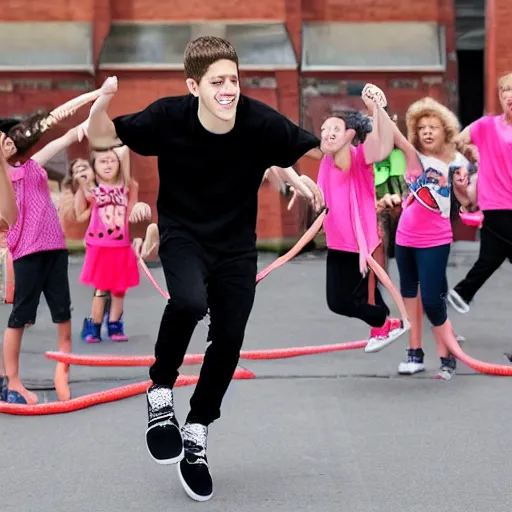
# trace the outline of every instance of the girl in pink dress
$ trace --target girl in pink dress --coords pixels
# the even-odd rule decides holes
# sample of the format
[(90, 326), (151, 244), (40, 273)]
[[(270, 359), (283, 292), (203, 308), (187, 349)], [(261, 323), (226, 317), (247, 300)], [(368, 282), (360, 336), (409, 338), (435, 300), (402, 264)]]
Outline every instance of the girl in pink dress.
[(82, 283), (95, 288), (90, 317), (85, 317), (81, 337), (88, 343), (101, 342), (101, 327), (105, 313), (105, 299), (109, 292), (112, 298), (111, 307), (107, 314), (108, 335), (114, 341), (127, 341), (129, 337), (125, 336), (122, 318), (125, 294), (128, 288), (138, 286), (140, 280), (136, 256), (131, 246), (128, 226), (129, 218), (137, 199), (134, 187), (131, 187), (128, 162), (128, 148), (124, 147), (118, 153), (114, 150), (98, 151), (93, 152), (92, 164), (95, 175), (95, 183), (91, 186), (83, 182), (75, 197), (75, 205), (77, 217), (81, 217), (90, 208), (90, 221), (85, 235), (86, 251), (84, 264), (80, 279)]

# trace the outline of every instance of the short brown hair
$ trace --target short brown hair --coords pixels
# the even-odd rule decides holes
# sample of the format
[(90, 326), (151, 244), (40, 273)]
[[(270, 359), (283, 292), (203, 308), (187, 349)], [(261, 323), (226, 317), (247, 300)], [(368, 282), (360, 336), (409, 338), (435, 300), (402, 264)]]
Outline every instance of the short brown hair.
[(209, 68), (214, 63), (220, 60), (229, 60), (235, 63), (238, 69), (239, 63), (238, 56), (234, 47), (229, 41), (218, 37), (210, 36), (202, 36), (190, 42), (187, 46), (184, 53), (184, 67), (186, 78), (194, 79), (198, 84)]

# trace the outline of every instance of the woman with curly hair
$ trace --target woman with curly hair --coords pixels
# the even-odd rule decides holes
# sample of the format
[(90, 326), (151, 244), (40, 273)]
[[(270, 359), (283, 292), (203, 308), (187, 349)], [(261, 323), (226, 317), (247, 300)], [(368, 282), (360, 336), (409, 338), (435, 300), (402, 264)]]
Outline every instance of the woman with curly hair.
[[(330, 310), (340, 315), (361, 319), (371, 327), (370, 337), (365, 352), (376, 352), (394, 341), (407, 330), (400, 319), (389, 318), (390, 312), (374, 282), (371, 292), (374, 297), (373, 304), (369, 303), (369, 275), (366, 271), (367, 254), (373, 254), (380, 242), (377, 226), (374, 173), (372, 165), (388, 156), (393, 148), (393, 124), (381, 106), (386, 100), (381, 101), (365, 87), (362, 97), (374, 121), (357, 111), (345, 110), (326, 120), (321, 127), (321, 148), (324, 153), (319, 172), (318, 184), (324, 195), (326, 205), (329, 210), (324, 222), (327, 245), (326, 284), (327, 303)], [(357, 233), (357, 223), (366, 239), (362, 245)], [(356, 147), (352, 142), (359, 142)]]
[[(450, 248), (453, 238), (450, 215), (452, 202), (452, 192), (450, 168), (459, 169), (466, 167), (469, 162), (455, 149), (455, 138), (459, 133), (459, 122), (453, 113), (435, 100), (427, 97), (412, 104), (407, 111), (406, 118), (408, 142), (396, 129), (395, 144), (404, 151), (407, 161), (406, 178), (410, 192), (405, 201), (397, 230), (395, 254), (399, 272), (401, 292), (411, 324), (410, 345), (407, 351), (407, 360), (399, 365), (398, 371), (402, 374), (413, 374), (424, 370), (424, 353), (422, 347), (422, 323), (424, 311), (431, 324), (440, 358), (440, 370), (437, 377), (447, 380), (453, 376), (456, 368), (456, 361), (446, 348), (445, 339), (456, 338), (447, 315), (446, 296), (448, 291), (446, 273)], [(459, 195), (459, 188), (454, 188), (453, 192)]]

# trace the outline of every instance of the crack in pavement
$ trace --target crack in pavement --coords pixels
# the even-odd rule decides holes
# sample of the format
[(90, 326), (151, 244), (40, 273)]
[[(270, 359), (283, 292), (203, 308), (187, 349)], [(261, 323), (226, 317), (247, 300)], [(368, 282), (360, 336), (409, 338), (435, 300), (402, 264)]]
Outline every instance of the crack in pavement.
[[(277, 380), (304, 380), (311, 379), (326, 380), (349, 379), (370, 379), (393, 380), (419, 379), (428, 380), (435, 378), (436, 372), (419, 375), (379, 374), (321, 374), (299, 375), (295, 374), (285, 375), (256, 375), (256, 379), (247, 379), (250, 380), (262, 380), (266, 381)], [(141, 378), (138, 376), (131, 378), (107, 378), (103, 377), (83, 379), (70, 379), (70, 385), (77, 384), (115, 384), (124, 385), (123, 383), (133, 384), (132, 383), (142, 382), (147, 379)], [(51, 391), (55, 389), (53, 381), (49, 379), (39, 380), (31, 380), (27, 379), (25, 383), (28, 389), (35, 391)], [(456, 377), (484, 377), (484, 374), (472, 373), (457, 373)]]

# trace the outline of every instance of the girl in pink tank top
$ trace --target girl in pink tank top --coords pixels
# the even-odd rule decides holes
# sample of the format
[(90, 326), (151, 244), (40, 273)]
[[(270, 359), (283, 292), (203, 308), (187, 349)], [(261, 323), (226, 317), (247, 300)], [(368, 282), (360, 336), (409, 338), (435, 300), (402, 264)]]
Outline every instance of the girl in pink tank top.
[[(83, 181), (75, 196), (75, 206), (77, 219), (89, 216), (89, 223), (85, 235), (86, 253), (80, 281), (84, 284), (95, 288), (90, 317), (85, 317), (81, 336), (87, 343), (101, 342), (101, 327), (105, 315), (109, 337), (114, 341), (127, 341), (122, 320), (125, 294), (128, 288), (139, 286), (139, 274), (136, 255), (130, 243), (129, 228), (129, 218), (137, 200), (136, 189), (132, 184), (129, 171), (129, 151), (127, 147), (118, 150), (95, 151), (91, 163), (94, 173), (94, 182)], [(106, 311), (106, 297), (110, 292), (111, 298), (111, 308)]]
[[(372, 255), (380, 242), (377, 225), (376, 198), (373, 163), (381, 160), (393, 150), (393, 137), (392, 122), (375, 97), (371, 99), (364, 94), (371, 88), (367, 86), (363, 91), (363, 97), (374, 122), (355, 111), (340, 112), (338, 116), (329, 118), (323, 123), (321, 131), (321, 149), (325, 155), (321, 162), (318, 178), (318, 184), (323, 193), (328, 211), (323, 224), (327, 243), (327, 303), (330, 310), (343, 316), (359, 318), (371, 327), (369, 339), (364, 351), (373, 352), (381, 350), (406, 332), (408, 328), (400, 319), (391, 318), (389, 309), (375, 284), (370, 283), (367, 265), (368, 255)], [(357, 147), (351, 144), (357, 142)], [(370, 300), (372, 294), (375, 300)]]

